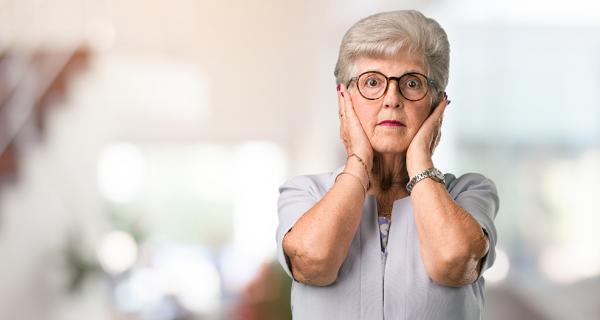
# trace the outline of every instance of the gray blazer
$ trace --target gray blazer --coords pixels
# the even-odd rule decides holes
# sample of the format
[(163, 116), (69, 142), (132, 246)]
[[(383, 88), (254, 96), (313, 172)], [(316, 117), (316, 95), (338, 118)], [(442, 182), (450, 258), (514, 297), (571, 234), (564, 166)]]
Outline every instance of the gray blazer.
[[(474, 283), (459, 288), (445, 287), (432, 282), (425, 270), (419, 251), (419, 240), (409, 197), (397, 200), (393, 203), (392, 218), (387, 247), (387, 260), (381, 252), (376, 202), (373, 196), (367, 196), (364, 203), (360, 225), (354, 237), (348, 254), (334, 283), (324, 287), (312, 286), (293, 281), (291, 293), (291, 299), (293, 318), (297, 320), (341, 319), (345, 320), (360, 319), (432, 319), (449, 320), (482, 319), (484, 306), (484, 278), (480, 275)], [(297, 176), (284, 183), (279, 189), (278, 211), (279, 223), (276, 234), (278, 260), (288, 275), (292, 276), (282, 245), (283, 237), (300, 217), (317, 203), (333, 185), (336, 175), (343, 170), (343, 166), (329, 173)], [(451, 174), (445, 174), (446, 188), (455, 201), (478, 221), (490, 240), (490, 249), (484, 260), (481, 274), (493, 264), (495, 257), (495, 247), (497, 236), (494, 220), (498, 210), (499, 201), (494, 183), (480, 174), (470, 173), (457, 178)]]

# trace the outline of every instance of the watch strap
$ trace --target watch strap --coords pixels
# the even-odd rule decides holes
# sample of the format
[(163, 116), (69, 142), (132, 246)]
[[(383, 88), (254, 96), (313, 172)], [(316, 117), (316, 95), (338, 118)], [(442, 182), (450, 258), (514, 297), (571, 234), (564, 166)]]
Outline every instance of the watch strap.
[(420, 181), (426, 178), (430, 178), (435, 181), (437, 182), (444, 183), (444, 176), (442, 172), (433, 166), (432, 168), (427, 169), (413, 177), (406, 186), (406, 188), (409, 193), (410, 194), (415, 185)]

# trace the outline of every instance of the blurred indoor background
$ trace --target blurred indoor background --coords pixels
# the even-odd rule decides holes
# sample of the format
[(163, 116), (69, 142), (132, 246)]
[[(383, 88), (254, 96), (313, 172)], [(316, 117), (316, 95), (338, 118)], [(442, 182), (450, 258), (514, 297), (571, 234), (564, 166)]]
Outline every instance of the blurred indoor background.
[(600, 126), (600, 4), (596, 1), (490, 0), (372, 0), (320, 1), (234, 0), (212, 1), (190, 0), (0, 0), (0, 319), (33, 320), (48, 319), (289, 319), (289, 281), (274, 260), (277, 187), (295, 175), (328, 172), (343, 163), (345, 154), (338, 136), (337, 104), (333, 71), (342, 34), (358, 19), (378, 11), (415, 8), (438, 20), (448, 33), (451, 45), (451, 67), (448, 94), (453, 103), (446, 112), (442, 141), (435, 156), (436, 166), (449, 173), (481, 172), (496, 181), (502, 202), (496, 221), (499, 235), (496, 265), (486, 273), (487, 297), (486, 319), (600, 319)]

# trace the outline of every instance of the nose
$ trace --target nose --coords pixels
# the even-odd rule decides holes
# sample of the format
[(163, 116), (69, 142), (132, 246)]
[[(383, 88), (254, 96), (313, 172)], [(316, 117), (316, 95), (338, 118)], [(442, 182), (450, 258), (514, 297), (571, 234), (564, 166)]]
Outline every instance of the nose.
[[(383, 104), (384, 108), (398, 108), (403, 105), (402, 98), (398, 85), (398, 80), (396, 79), (390, 79), (390, 81), (388, 85), (388, 88), (385, 94)], [(392, 81), (395, 80), (397, 81)]]

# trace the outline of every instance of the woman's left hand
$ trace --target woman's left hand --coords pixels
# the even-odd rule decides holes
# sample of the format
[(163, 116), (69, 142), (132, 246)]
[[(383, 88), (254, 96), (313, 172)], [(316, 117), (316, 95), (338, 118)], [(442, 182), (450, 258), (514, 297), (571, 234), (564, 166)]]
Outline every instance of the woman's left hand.
[(431, 158), (435, 149), (439, 142), (441, 135), (441, 128), (443, 120), (443, 115), (446, 108), (450, 102), (447, 98), (445, 91), (443, 97), (437, 106), (428, 118), (425, 120), (416, 134), (413, 138), (407, 150), (407, 154), (406, 158), (409, 177), (412, 177), (420, 172), (433, 166)]

